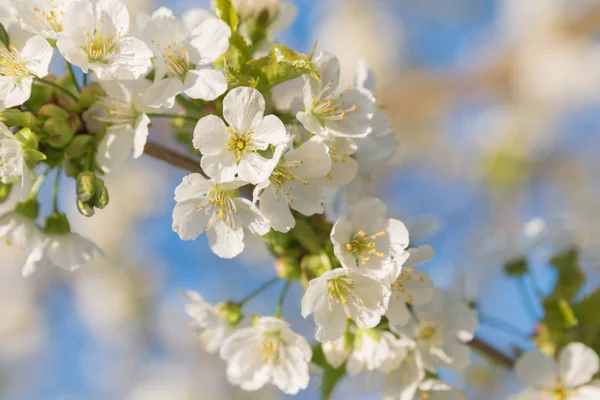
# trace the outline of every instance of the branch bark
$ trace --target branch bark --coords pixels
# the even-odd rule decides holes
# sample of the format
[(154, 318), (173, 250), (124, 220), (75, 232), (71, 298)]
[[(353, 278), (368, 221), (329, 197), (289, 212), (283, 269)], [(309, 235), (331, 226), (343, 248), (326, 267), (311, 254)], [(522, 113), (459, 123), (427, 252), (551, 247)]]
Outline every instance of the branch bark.
[(187, 171), (195, 173), (199, 173), (206, 177), (200, 165), (200, 160), (189, 157), (155, 142), (149, 140), (146, 144), (144, 151), (144, 153), (159, 160)]
[(483, 340), (477, 337), (475, 337), (468, 345), (496, 363), (510, 370), (514, 368), (515, 361), (510, 357), (493, 347)]

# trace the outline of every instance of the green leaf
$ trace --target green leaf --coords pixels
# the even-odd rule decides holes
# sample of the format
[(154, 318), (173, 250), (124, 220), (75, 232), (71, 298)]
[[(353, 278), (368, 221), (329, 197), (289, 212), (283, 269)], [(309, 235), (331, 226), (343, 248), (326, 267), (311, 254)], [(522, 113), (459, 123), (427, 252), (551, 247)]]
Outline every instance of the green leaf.
[(236, 65), (242, 65), (252, 59), (253, 54), (253, 50), (251, 45), (247, 43), (246, 39), (243, 36), (236, 32), (233, 32), (230, 41), (230, 52), (234, 53), (232, 56), (237, 63)]
[(311, 60), (311, 56), (300, 54), (280, 44), (275, 44), (271, 50), (271, 55), (277, 63), (282, 63), (291, 64), (296, 70), (301, 71), (303, 75), (310, 75), (320, 81), (319, 75)]
[(241, 72), (241, 71), (227, 62), (224, 66), (226, 79), (230, 89), (236, 87), (241, 86), (256, 87), (258, 83), (259, 79), (257, 78), (252, 79), (248, 75)]
[(321, 390), (322, 400), (330, 400), (333, 392), (339, 382), (345, 375), (345, 364), (338, 368), (334, 368), (328, 364), (324, 355), (321, 345), (316, 345), (312, 347), (313, 353), (312, 362), (323, 369), (323, 376)]
[(10, 43), (10, 41), (8, 33), (5, 28), (3, 24), (0, 23), (0, 42), (7, 48), (9, 47)]
[(556, 285), (553, 292), (550, 296), (557, 297), (562, 297), (568, 301), (570, 300), (578, 293), (585, 281), (585, 275), (578, 262), (578, 254), (577, 250), (573, 249), (557, 255), (552, 258), (551, 265), (558, 271), (558, 277)]
[(214, 8), (216, 16), (222, 20), (231, 28), (232, 32), (236, 32), (239, 22), (239, 18), (235, 9), (232, 4), (231, 0), (214, 0)]
[(304, 75), (308, 75), (320, 80), (318, 73), (308, 56), (297, 53), (290, 49), (280, 45), (274, 45), (271, 51), (271, 55), (258, 58), (247, 63), (247, 67), (250, 69), (249, 73), (261, 79), (261, 84), (265, 84), (268, 88)]

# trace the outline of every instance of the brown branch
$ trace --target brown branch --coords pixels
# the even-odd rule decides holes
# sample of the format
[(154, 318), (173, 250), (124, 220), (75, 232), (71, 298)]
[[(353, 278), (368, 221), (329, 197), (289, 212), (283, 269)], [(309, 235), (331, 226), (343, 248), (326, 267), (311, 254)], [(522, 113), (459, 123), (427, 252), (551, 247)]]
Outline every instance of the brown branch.
[(510, 357), (498, 350), (481, 339), (476, 336), (472, 341), (468, 343), (470, 347), (478, 351), (488, 358), (492, 360), (496, 363), (510, 370), (514, 368), (515, 361)]
[(199, 173), (206, 177), (201, 167), (199, 159), (195, 159), (179, 153), (153, 141), (148, 140), (143, 153), (169, 164), (194, 173)]

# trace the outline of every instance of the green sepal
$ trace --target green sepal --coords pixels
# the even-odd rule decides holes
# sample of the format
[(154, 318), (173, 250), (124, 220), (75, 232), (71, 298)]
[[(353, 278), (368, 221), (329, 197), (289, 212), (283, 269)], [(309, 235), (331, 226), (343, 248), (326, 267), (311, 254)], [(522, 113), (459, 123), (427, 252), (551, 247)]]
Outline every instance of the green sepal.
[(34, 220), (38, 218), (39, 212), (39, 203), (34, 197), (33, 199), (29, 199), (19, 203), (17, 205), (15, 208), (15, 212), (28, 218)]
[(36, 135), (28, 128), (24, 128), (15, 133), (15, 138), (22, 144), (23, 148), (28, 149), (38, 149), (38, 140)]
[(232, 32), (236, 32), (238, 27), (239, 21), (239, 17), (231, 1), (232, 0), (214, 0), (214, 9), (216, 16), (222, 20), (231, 28)]
[(227, 302), (221, 303), (216, 306), (216, 309), (219, 316), (228, 323), (231, 328), (235, 328), (239, 323), (243, 319), (242, 308), (241, 304), (229, 301)]
[(93, 137), (89, 135), (76, 135), (66, 148), (64, 153), (65, 159), (69, 160), (83, 156), (90, 148), (91, 142), (92, 144)]
[(0, 121), (4, 122), (6, 126), (13, 127), (34, 128), (38, 126), (38, 121), (34, 114), (28, 111), (23, 111), (14, 108), (10, 108), (0, 112)]
[(1, 43), (7, 48), (9, 48), (10, 44), (10, 39), (8, 33), (6, 29), (2, 23), (0, 23), (0, 43)]
[(25, 151), (24, 149), (24, 155), (26, 163), (29, 164), (33, 165), (40, 161), (46, 160), (46, 158), (47, 158), (45, 154), (39, 151), (30, 149), (26, 149)]
[(39, 109), (38, 115), (45, 118), (55, 118), (63, 120), (67, 120), (69, 116), (68, 112), (62, 108), (54, 104), (46, 104)]
[(57, 212), (53, 212), (52, 214), (47, 217), (45, 223), (44, 232), (48, 234), (58, 234), (56, 235), (66, 234), (71, 232), (70, 224), (66, 215)]
[(87, 109), (93, 104), (101, 97), (104, 96), (105, 92), (102, 86), (97, 82), (93, 82), (82, 89), (79, 95), (78, 102), (79, 106), (83, 109)]

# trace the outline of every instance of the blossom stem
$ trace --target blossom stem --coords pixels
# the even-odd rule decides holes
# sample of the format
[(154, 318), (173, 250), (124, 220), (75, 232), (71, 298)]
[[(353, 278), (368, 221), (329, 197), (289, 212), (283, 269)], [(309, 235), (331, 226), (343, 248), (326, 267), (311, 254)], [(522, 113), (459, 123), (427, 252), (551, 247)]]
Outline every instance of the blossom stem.
[(30, 200), (34, 198), (35, 198), (39, 190), (45, 181), (50, 170), (50, 168), (47, 168), (43, 173), (38, 176), (32, 187), (29, 195), (26, 200)]
[(191, 116), (182, 115), (165, 113), (151, 113), (146, 115), (151, 118), (180, 118), (191, 121), (197, 122), (198, 118)]
[(531, 297), (525, 281), (523, 276), (518, 278), (519, 291), (520, 295), (525, 308), (530, 317), (536, 322), (541, 318), (539, 317), (534, 300)]
[(89, 74), (85, 73), (83, 75), (83, 87), (87, 86), (88, 82), (88, 75)]
[(472, 341), (468, 343), (470, 347), (478, 351), (486, 356), (497, 364), (506, 368), (509, 370), (513, 369), (515, 362), (512, 358), (506, 355), (487, 343), (481, 339), (476, 336)]
[(74, 85), (77, 89), (78, 93), (81, 89), (77, 81), (73, 68), (71, 64), (67, 62), (67, 69)]
[(278, 303), (276, 308), (275, 315), (278, 318), (280, 318), (282, 313), (283, 305), (288, 292), (292, 282), (293, 281), (287, 280), (284, 287), (283, 288), (279, 297)]
[(58, 196), (60, 185), (60, 181), (62, 169), (58, 169), (56, 175), (53, 190), (53, 210), (54, 212), (58, 212)]
[(240, 305), (244, 305), (255, 297), (278, 281), (279, 281), (279, 277), (275, 277), (260, 286), (249, 294), (243, 299), (239, 302)]

